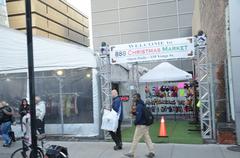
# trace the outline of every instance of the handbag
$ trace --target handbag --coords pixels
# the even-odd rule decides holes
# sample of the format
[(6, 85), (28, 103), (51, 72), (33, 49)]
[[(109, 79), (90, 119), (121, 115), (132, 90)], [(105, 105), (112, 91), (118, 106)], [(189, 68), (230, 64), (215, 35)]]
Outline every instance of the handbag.
[(112, 110), (111, 111), (106, 109), (104, 109), (103, 117), (102, 118), (102, 122), (101, 129), (108, 131), (111, 131), (116, 132), (116, 131), (118, 127), (119, 114), (116, 111)]

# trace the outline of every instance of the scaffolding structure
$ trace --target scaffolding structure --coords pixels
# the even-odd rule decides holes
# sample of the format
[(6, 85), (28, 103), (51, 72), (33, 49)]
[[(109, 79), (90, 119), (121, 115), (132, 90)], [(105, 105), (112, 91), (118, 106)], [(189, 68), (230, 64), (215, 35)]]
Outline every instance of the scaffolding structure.
[(108, 54), (101, 54), (100, 56), (99, 54), (100, 64), (100, 68), (99, 66), (100, 72), (99, 70), (101, 85), (101, 93), (102, 103), (102, 107), (107, 109), (111, 109), (111, 66)]
[[(103, 109), (111, 109), (112, 107), (111, 108), (112, 103), (111, 92), (112, 87), (111, 82), (111, 67), (109, 53), (109, 46), (105, 44), (107, 43), (102, 43), (101, 51), (99, 55), (99, 73), (101, 85), (101, 93), (102, 107), (101, 111), (103, 112)], [(104, 139), (108, 140), (111, 138), (108, 131), (104, 131), (103, 135)]]
[(205, 139), (213, 139), (213, 130), (212, 115), (210, 91), (210, 74), (208, 60), (206, 35), (203, 32), (199, 34), (198, 35), (196, 39), (196, 44), (197, 64), (197, 77), (199, 85), (199, 92), (200, 110), (201, 132), (202, 138)]
[[(199, 92), (200, 110), (201, 132), (202, 138), (206, 140), (214, 139), (215, 137), (215, 129), (213, 111), (214, 113), (214, 106), (211, 106), (211, 79), (212, 81), (211, 74), (212, 74), (211, 70), (209, 66), (207, 48), (207, 40), (206, 35), (202, 32), (201, 31), (196, 38), (196, 46), (195, 44), (196, 56), (197, 60), (196, 61), (197, 78), (199, 86)], [(99, 57), (100, 57), (100, 71), (101, 85), (102, 103), (102, 107), (105, 108), (110, 109), (111, 107), (111, 71), (111, 66), (109, 58), (109, 48), (106, 44), (106, 46), (101, 48), (106, 53), (102, 53)], [(134, 79), (139, 77), (137, 76), (139, 73), (134, 71), (138, 71), (138, 64), (133, 64), (132, 67), (132, 78), (133, 76), (132, 86), (137, 89), (139, 88), (137, 83), (134, 83)], [(106, 139), (106, 134), (105, 137)]]

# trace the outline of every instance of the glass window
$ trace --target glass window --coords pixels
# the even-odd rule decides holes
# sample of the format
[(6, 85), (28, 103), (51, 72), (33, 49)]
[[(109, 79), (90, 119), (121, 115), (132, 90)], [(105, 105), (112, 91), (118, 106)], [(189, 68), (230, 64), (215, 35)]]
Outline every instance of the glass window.
[[(80, 70), (74, 69), (72, 70), (65, 70), (63, 76), (56, 76), (53, 71), (49, 71), (49, 73), (45, 72), (40, 72), (36, 73), (35, 77), (35, 89), (36, 95), (39, 95), (46, 104), (46, 116), (45, 121), (50, 124), (53, 123), (60, 123), (62, 116), (63, 115), (64, 123), (93, 123), (93, 111), (92, 88), (92, 80), (91, 76), (86, 77), (88, 73), (92, 74), (90, 69)], [(61, 111), (64, 114), (61, 115)], [(52, 74), (52, 76), (48, 75)], [(61, 102), (61, 107), (60, 105)], [(62, 110), (61, 108), (62, 105)]]
[[(86, 69), (82, 70), (76, 69), (66, 70), (65, 71), (63, 76), (55, 76), (56, 71), (36, 72), (35, 75), (35, 94), (41, 97), (41, 100), (45, 102), (46, 108), (45, 122), (49, 124), (61, 124), (61, 116), (63, 116), (64, 123), (68, 123), (72, 124), (77, 123), (93, 123), (93, 108), (92, 77), (92, 73), (91, 69)], [(5, 91), (0, 91), (0, 100), (3, 100), (7, 102), (15, 109), (16, 113), (18, 113), (18, 108), (20, 104), (21, 99), (26, 97), (27, 80), (27, 75), (23, 73), (24, 74), (14, 74), (0, 75), (0, 89)], [(19, 121), (18, 117), (16, 120)]]

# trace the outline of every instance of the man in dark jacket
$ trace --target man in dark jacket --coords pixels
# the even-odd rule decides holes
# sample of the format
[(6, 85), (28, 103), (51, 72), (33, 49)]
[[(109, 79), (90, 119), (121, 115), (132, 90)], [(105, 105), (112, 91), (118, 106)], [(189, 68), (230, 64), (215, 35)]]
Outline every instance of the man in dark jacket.
[(116, 145), (114, 146), (114, 150), (121, 150), (122, 148), (122, 144), (121, 129), (121, 125), (123, 118), (123, 111), (122, 102), (119, 96), (118, 97), (118, 93), (115, 89), (113, 90), (112, 91), (112, 99), (113, 97), (112, 105), (112, 109), (118, 113), (119, 115), (118, 127), (116, 132), (114, 132), (110, 131), (110, 134), (112, 138)]
[(151, 138), (149, 134), (149, 126), (145, 125), (145, 119), (143, 115), (143, 108), (145, 105), (141, 98), (140, 94), (138, 93), (137, 93), (133, 95), (133, 101), (136, 102), (136, 107), (137, 105), (136, 112), (136, 118), (134, 122), (134, 123), (136, 126), (134, 135), (133, 140), (130, 151), (126, 154), (124, 155), (131, 158), (133, 158), (136, 150), (137, 145), (141, 138), (143, 137), (146, 144), (148, 148), (149, 152), (146, 156), (146, 157), (151, 158), (153, 158), (155, 155), (153, 144)]

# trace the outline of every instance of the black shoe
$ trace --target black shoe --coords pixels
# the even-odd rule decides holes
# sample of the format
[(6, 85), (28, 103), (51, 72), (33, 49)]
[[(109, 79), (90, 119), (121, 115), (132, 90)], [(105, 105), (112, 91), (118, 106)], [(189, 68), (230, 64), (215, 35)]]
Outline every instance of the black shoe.
[(11, 143), (7, 144), (3, 144), (3, 147), (10, 147), (11, 145)]
[(114, 150), (118, 150), (118, 146), (114, 146), (113, 148)]
[(155, 157), (155, 153), (151, 152), (145, 156), (148, 158), (152, 158)]
[(122, 148), (122, 146), (114, 146), (114, 150), (121, 150)]

